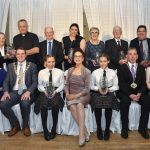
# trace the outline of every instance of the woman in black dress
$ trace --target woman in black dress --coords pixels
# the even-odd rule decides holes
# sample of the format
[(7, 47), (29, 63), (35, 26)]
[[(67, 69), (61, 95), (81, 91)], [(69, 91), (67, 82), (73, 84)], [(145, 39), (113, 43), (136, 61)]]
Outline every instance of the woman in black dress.
[(72, 58), (68, 57), (68, 56), (70, 52), (70, 50), (75, 50), (73, 49), (81, 48), (84, 52), (85, 50), (85, 48), (86, 44), (85, 39), (81, 36), (80, 35), (79, 27), (78, 24), (74, 23), (72, 24), (71, 25), (69, 31), (70, 32), (69, 36), (67, 36), (63, 37), (62, 41), (64, 50), (64, 56), (65, 54), (64, 59), (65, 59), (64, 63), (64, 67), (66, 71), (67, 70), (73, 65), (71, 65), (71, 61), (70, 59)]
[[(55, 138), (56, 134), (56, 129), (58, 120), (58, 116), (59, 110), (62, 111), (64, 104), (64, 102), (60, 94), (64, 87), (64, 74), (62, 70), (55, 68), (54, 69), (55, 63), (55, 58), (52, 56), (48, 56), (50, 55), (46, 56), (45, 63), (46, 68), (40, 71), (38, 77), (38, 90), (41, 92), (37, 100), (36, 105), (38, 105), (40, 110), (41, 110), (42, 126), (43, 124), (44, 136), (46, 140), (49, 140)], [(50, 133), (47, 128), (47, 121), (48, 111), (49, 109), (52, 110), (53, 126)]]

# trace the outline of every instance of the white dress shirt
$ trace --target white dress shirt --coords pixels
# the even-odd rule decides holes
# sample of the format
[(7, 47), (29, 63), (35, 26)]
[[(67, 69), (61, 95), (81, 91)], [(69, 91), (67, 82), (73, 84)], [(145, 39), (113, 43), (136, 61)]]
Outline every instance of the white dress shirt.
[(47, 40), (47, 54), (48, 54), (49, 42), (51, 42), (51, 51), (53, 47), (53, 40), (49, 40), (51, 41)]
[(136, 63), (132, 64), (133, 63), (128, 62), (128, 65), (131, 72), (132, 65), (134, 65), (134, 71), (136, 74), (137, 64)]
[[(1, 48), (0, 49), (1, 55), (4, 56), (5, 56), (5, 53), (4, 46)], [(3, 68), (7, 71), (6, 63), (3, 63)]]
[[(113, 92), (119, 89), (118, 82), (118, 78), (116, 72), (112, 69), (107, 68), (105, 69), (106, 73), (106, 76), (108, 84), (109, 91), (112, 92)], [(102, 68), (98, 68), (100, 69), (96, 69), (94, 72), (93, 70), (92, 77), (91, 89), (95, 91), (99, 91), (98, 90), (100, 87), (100, 81), (103, 76), (103, 74), (104, 70)]]
[[(18, 85), (19, 76), (18, 78), (20, 67), (20, 62), (17, 62), (17, 75), (16, 82), (13, 88), (13, 90), (18, 90), (19, 84)], [(25, 75), (26, 65), (26, 61), (24, 61), (23, 63), (22, 61), (23, 73), (23, 89), (27, 89), (25, 82)]]
[(121, 39), (116, 39), (115, 37), (115, 40), (118, 46), (118, 42), (116, 41), (119, 41), (121, 46)]
[[(57, 93), (61, 92), (64, 88), (64, 72), (62, 70), (55, 68), (53, 68), (52, 71), (52, 83), (53, 87), (57, 87), (57, 89), (55, 90)], [(44, 92), (46, 89), (46, 87), (49, 82), (49, 77), (50, 73), (48, 68), (44, 68), (46, 69), (41, 70), (38, 75), (38, 89), (40, 92)]]

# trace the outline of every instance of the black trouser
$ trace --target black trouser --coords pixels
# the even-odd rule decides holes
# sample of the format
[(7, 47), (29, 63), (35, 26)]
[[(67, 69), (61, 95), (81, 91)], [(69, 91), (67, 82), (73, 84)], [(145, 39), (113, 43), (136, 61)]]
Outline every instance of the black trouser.
[[(102, 130), (101, 126), (101, 122), (102, 110), (101, 108), (95, 108), (94, 112), (95, 114), (96, 121), (97, 125), (97, 131)], [(110, 108), (106, 108), (105, 111), (106, 125), (105, 131), (106, 130), (108, 130), (109, 132), (111, 120), (112, 114), (112, 109)]]
[[(51, 132), (56, 132), (56, 130), (58, 119), (59, 107), (58, 106), (54, 106), (52, 109), (52, 114), (53, 122), (53, 126), (51, 130)], [(41, 112), (42, 124), (44, 132), (48, 132), (47, 125), (48, 110), (47, 108), (43, 108), (42, 110), (41, 108)]]
[[(122, 125), (122, 129), (128, 130), (128, 125), (129, 121), (128, 117), (129, 111), (129, 107), (131, 103), (131, 99), (125, 95), (120, 93), (119, 95), (118, 93), (118, 97), (120, 100), (120, 109), (121, 117)], [(150, 104), (150, 100), (148, 96), (147, 95), (143, 95), (145, 96), (142, 96), (138, 102), (141, 106), (141, 113), (139, 125), (139, 129), (146, 129), (147, 127), (149, 116)]]
[(14, 91), (10, 93), (10, 99), (3, 101), (0, 102), (0, 108), (2, 112), (8, 119), (10, 123), (12, 128), (16, 126), (19, 122), (16, 116), (15, 115), (13, 109), (12, 111), (12, 106), (13, 106), (19, 103), (20, 105), (21, 113), (23, 121), (23, 128), (28, 127), (29, 118), (30, 112), (30, 105), (31, 105), (33, 101), (31, 100), (21, 100), (21, 98), (20, 100), (21, 96), (20, 94), (19, 96), (17, 92), (19, 91)]

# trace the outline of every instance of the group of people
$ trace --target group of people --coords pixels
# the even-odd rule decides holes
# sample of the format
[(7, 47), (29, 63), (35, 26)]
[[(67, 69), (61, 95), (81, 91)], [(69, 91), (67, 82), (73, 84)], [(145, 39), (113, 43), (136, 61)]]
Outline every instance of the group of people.
[[(61, 42), (54, 39), (54, 31), (52, 27), (45, 27), (45, 34), (46, 40), (39, 43), (37, 35), (28, 31), (28, 25), (26, 20), (22, 19), (18, 21), (18, 28), (20, 33), (13, 38), (13, 50), (9, 51), (5, 42), (6, 38), (4, 33), (0, 32), (0, 105), (0, 109), (2, 112), (8, 119), (11, 125), (11, 130), (8, 134), (8, 136), (13, 136), (19, 131), (20, 127), (19, 122), (12, 109), (13, 105), (20, 104), (21, 113), (23, 120), (23, 133), (26, 137), (31, 135), (29, 124), (30, 105), (34, 102), (35, 106), (34, 110), (36, 114), (41, 113), (44, 137), (48, 141), (55, 138), (59, 111), (63, 111), (64, 103), (65, 98), (67, 101), (67, 106), (79, 128), (79, 146), (82, 146), (91, 139), (85, 124), (85, 113), (84, 109), (89, 103), (95, 115), (97, 127), (97, 138), (100, 140), (109, 140), (110, 136), (110, 126), (112, 114), (112, 110), (120, 110), (122, 126), (121, 135), (124, 139), (128, 138), (128, 126), (129, 120), (128, 118), (129, 108), (131, 101), (139, 103), (141, 106), (141, 114), (139, 124), (139, 133), (146, 139), (150, 138), (147, 130), (150, 108), (150, 98), (147, 91), (150, 89), (150, 39), (146, 38), (147, 32), (146, 26), (140, 25), (137, 29), (137, 38), (132, 40), (128, 49), (128, 42), (121, 39), (121, 27), (117, 26), (113, 27), (113, 34), (114, 38), (106, 41), (105, 43), (99, 39), (100, 30), (96, 27), (92, 27), (89, 32), (90, 34), (90, 40), (86, 42), (84, 38), (80, 36), (80, 33), (78, 24), (74, 23), (70, 26), (69, 32), (70, 32), (69, 36), (63, 37)], [(51, 131), (48, 130), (47, 123), (48, 110), (52, 110), (53, 125)], [(103, 134), (101, 125), (102, 109), (105, 109), (106, 126)], [(64, 91), (63, 97), (60, 92)]]

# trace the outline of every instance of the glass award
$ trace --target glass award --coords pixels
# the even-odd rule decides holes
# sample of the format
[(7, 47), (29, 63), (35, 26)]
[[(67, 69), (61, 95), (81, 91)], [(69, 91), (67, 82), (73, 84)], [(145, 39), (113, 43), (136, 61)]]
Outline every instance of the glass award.
[(125, 54), (124, 51), (121, 50), (119, 56), (119, 60), (120, 60), (125, 58)]
[(105, 93), (107, 89), (108, 85), (108, 81), (106, 76), (102, 76), (100, 79), (99, 85), (101, 89), (101, 93), (104, 97), (106, 94)]
[(70, 48), (68, 52), (68, 62), (71, 63), (73, 56), (74, 49), (72, 48)]
[(14, 50), (13, 46), (7, 45), (6, 50), (7, 51), (6, 54), (7, 55), (11, 58), (13, 59), (14, 58), (16, 54), (16, 50)]
[(95, 62), (96, 62), (95, 66), (99, 66), (99, 62), (100, 52), (96, 52), (95, 55)]
[(143, 60), (149, 60), (149, 54), (147, 50), (144, 50), (143, 53)]
[(54, 86), (53, 88), (52, 82), (49, 82), (46, 87), (47, 95), (48, 93), (48, 98), (51, 99), (53, 98)]

